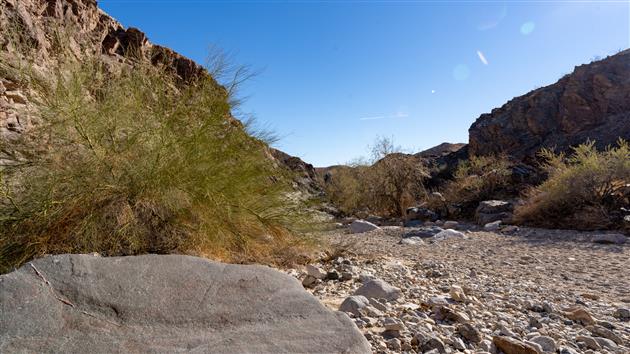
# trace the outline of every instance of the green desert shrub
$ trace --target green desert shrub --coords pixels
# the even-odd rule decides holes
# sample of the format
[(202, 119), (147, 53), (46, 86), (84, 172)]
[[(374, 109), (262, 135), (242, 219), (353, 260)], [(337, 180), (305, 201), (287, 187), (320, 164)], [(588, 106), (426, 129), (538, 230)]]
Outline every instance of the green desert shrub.
[(630, 145), (625, 141), (620, 139), (616, 147), (609, 147), (603, 151), (598, 151), (592, 141), (575, 148), (569, 157), (562, 153), (556, 154), (550, 150), (543, 150), (540, 154), (545, 162), (543, 166), (549, 177), (544, 183), (527, 191), (525, 201), (515, 210), (516, 218), (519, 222), (548, 227), (559, 227), (585, 229), (609, 228), (619, 226), (621, 219), (620, 208), (630, 206)]
[[(499, 155), (497, 156), (492, 155), (488, 156), (472, 156), (467, 160), (460, 163), (456, 169), (452, 180), (446, 183), (445, 187), (441, 191), (447, 203), (453, 205), (458, 205), (460, 215), (454, 215), (461, 217), (469, 217), (476, 207), (478, 203), (485, 200), (501, 198), (509, 188), (511, 184), (511, 164), (506, 156)], [(428, 205), (432, 208), (439, 209), (443, 205)]]
[(35, 97), (41, 122), (24, 137), (23, 150), (30, 151), (25, 163), (0, 169), (3, 176), (0, 198), (0, 271), (5, 271), (42, 254), (98, 252), (105, 255), (128, 255), (144, 253), (183, 253), (230, 261), (284, 262), (283, 255), (294, 255), (293, 247), (302, 247), (302, 239), (293, 236), (302, 224), (302, 210), (287, 197), (290, 190), (290, 178), (272, 164), (264, 142), (249, 135), (241, 124), (230, 116), (229, 94), (208, 75), (184, 86), (162, 70), (140, 64), (114, 72), (97, 60), (84, 64), (69, 65), (52, 76), (47, 85), (36, 88), (39, 98)]
[(343, 213), (347, 215), (353, 215), (365, 208), (365, 201), (363, 189), (364, 175), (368, 167), (366, 166), (357, 166), (353, 167), (347, 166), (340, 166), (333, 169), (330, 180), (325, 183), (325, 193), (329, 200)]
[(412, 155), (407, 155), (400, 153), (395, 153), (387, 156), (370, 167), (366, 186), (369, 203), (378, 215), (400, 217), (404, 216), (407, 208), (416, 205), (420, 199), (424, 198), (426, 194), (423, 183), (428, 174), (426, 169), (422, 162)]
[(371, 214), (387, 217), (400, 217), (404, 215), (406, 208), (415, 204), (424, 196), (425, 192), (423, 182), (427, 175), (426, 169), (420, 160), (413, 156), (400, 153), (390, 138), (377, 137), (374, 143), (370, 147), (372, 159), (372, 163), (362, 160), (357, 163), (351, 163), (347, 166), (342, 166), (335, 168), (329, 181), (326, 185), (326, 192), (332, 203), (338, 207), (343, 212), (348, 215)]

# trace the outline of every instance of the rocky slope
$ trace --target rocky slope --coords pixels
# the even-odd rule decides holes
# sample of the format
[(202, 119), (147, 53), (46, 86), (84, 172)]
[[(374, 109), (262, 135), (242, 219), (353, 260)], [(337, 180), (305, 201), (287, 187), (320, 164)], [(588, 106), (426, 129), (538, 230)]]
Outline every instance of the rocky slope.
[(471, 154), (483, 155), (499, 153), (506, 153), (519, 160), (530, 159), (543, 147), (553, 147), (562, 152), (570, 147), (584, 142), (588, 139), (595, 140), (600, 148), (615, 143), (619, 137), (630, 139), (630, 50), (626, 50), (605, 59), (576, 67), (573, 73), (567, 75), (554, 84), (533, 91), (523, 96), (515, 98), (499, 108), (495, 109), (490, 113), (481, 115), (469, 130), (469, 148)]
[(295, 173), (295, 180), (296, 188), (306, 194), (312, 196), (322, 196), (323, 190), (315, 169), (312, 164), (307, 163), (298, 157), (292, 156), (279, 150), (271, 148), (270, 151), (272, 156), (283, 166), (294, 173)]
[(468, 159), (469, 155), (468, 145), (459, 143), (454, 144), (448, 143), (443, 143), (434, 147), (413, 155), (422, 160), (424, 165), (428, 168), (429, 177), (425, 182), (425, 187), (431, 189), (440, 187), (445, 181), (451, 179), (460, 162)]
[[(96, 55), (101, 57), (112, 69), (141, 62), (164, 68), (184, 82), (205, 74), (205, 68), (169, 49), (149, 42), (145, 34), (136, 28), (125, 29), (121, 24), (98, 8), (96, 0), (0, 0), (0, 88), (0, 164), (7, 164), (19, 158), (11, 148), (11, 142), (37, 122), (37, 115), (30, 98), (38, 94), (31, 83), (24, 81), (19, 73), (26, 64), (38, 75), (43, 77), (59, 66), (60, 61), (80, 60)], [(63, 47), (64, 57), (60, 57), (60, 47)]]

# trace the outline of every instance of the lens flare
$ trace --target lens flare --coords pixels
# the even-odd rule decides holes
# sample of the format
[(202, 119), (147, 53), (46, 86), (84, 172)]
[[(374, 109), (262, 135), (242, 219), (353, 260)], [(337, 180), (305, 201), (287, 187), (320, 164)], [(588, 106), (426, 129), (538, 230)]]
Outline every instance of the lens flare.
[(520, 29), (520, 32), (524, 35), (528, 35), (532, 33), (534, 31), (535, 27), (535, 23), (530, 21), (523, 23)]
[(470, 70), (467, 65), (463, 64), (458, 64), (453, 70), (453, 76), (455, 80), (459, 81), (463, 81), (467, 79), (470, 75)]

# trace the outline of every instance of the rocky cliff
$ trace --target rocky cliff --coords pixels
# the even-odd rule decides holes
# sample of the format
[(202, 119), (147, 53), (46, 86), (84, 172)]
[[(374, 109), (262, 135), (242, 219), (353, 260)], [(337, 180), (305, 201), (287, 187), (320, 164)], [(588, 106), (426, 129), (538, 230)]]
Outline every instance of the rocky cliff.
[(298, 190), (302, 191), (311, 196), (317, 196), (323, 194), (323, 189), (321, 185), (315, 169), (312, 164), (307, 163), (298, 157), (292, 156), (282, 151), (270, 147), (270, 152), (273, 158), (286, 168), (294, 173), (295, 175), (294, 181)]
[(535, 90), (523, 96), (515, 98), (490, 113), (481, 115), (469, 130), (469, 148), (471, 154), (483, 155), (499, 153), (506, 153), (517, 160), (530, 160), (542, 147), (555, 148), (559, 152), (589, 140), (595, 140), (600, 148), (614, 143), (620, 137), (630, 140), (630, 50), (626, 50), (605, 59), (576, 67), (573, 73), (567, 75), (554, 84)]
[[(102, 57), (103, 61), (113, 68), (142, 62), (161, 67), (185, 82), (205, 73), (205, 69), (192, 61), (167, 48), (150, 43), (144, 33), (134, 28), (125, 29), (121, 24), (98, 8), (96, 0), (0, 0), (0, 83), (0, 165), (10, 163), (18, 158), (11, 149), (11, 143), (37, 121), (30, 98), (38, 94), (32, 85), (21, 78), (20, 72), (26, 65), (38, 75), (43, 76), (58, 67), (61, 61), (85, 59), (95, 55)], [(63, 58), (59, 55), (63, 46)]]

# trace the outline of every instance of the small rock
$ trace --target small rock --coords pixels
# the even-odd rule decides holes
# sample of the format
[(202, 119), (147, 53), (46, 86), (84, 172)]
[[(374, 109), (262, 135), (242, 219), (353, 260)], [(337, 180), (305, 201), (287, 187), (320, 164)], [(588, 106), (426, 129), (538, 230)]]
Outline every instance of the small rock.
[(530, 339), (531, 342), (536, 343), (541, 346), (542, 350), (545, 352), (556, 352), (557, 346), (557, 345), (554, 339), (550, 337), (546, 336), (537, 336)]
[(598, 350), (602, 348), (599, 344), (593, 337), (580, 335), (582, 336), (577, 336), (576, 339), (577, 342), (581, 342), (585, 344), (587, 348), (595, 350)]
[(454, 338), (453, 341), (453, 347), (454, 347), (459, 350), (465, 350), (466, 348), (466, 346), (464, 342), (459, 338)]
[(432, 310), (435, 314), (435, 318), (440, 321), (449, 321), (457, 323), (465, 323), (471, 320), (465, 313), (456, 311), (447, 306), (434, 306)]
[(569, 347), (561, 347), (558, 349), (558, 353), (561, 354), (579, 354), (577, 351)]
[(457, 327), (457, 332), (463, 337), (470, 342), (475, 343), (479, 343), (483, 340), (483, 336), (481, 332), (471, 324), (469, 323), (465, 323), (460, 325)]
[(388, 331), (401, 331), (405, 328), (403, 322), (397, 319), (391, 318), (392, 317), (388, 317), (383, 320), (383, 327)]
[(510, 212), (513, 210), (513, 206), (510, 202), (498, 200), (489, 200), (480, 202), (476, 210), (476, 213), (491, 214), (495, 214), (505, 212)]
[(454, 229), (460, 224), (456, 221), (446, 221), (445, 223), (444, 221), (443, 227), (446, 229)]
[(627, 321), (630, 320), (630, 308), (619, 308), (613, 313), (614, 317), (618, 318), (623, 321)]
[(439, 296), (435, 296), (428, 299), (427, 304), (430, 306), (448, 306), (449, 303), (447, 299), (443, 297)]
[(447, 229), (440, 232), (433, 236), (433, 239), (438, 240), (444, 240), (454, 238), (462, 239), (466, 239), (467, 237), (466, 235), (461, 232), (455, 230), (449, 229)]
[(444, 344), (439, 338), (435, 337), (431, 337), (423, 344), (422, 345), (422, 350), (426, 352), (432, 351), (433, 350), (437, 350), (437, 352), (442, 353), (446, 353), (445, 345)]
[(318, 279), (322, 280), (326, 278), (326, 272), (325, 272), (320, 268), (312, 265), (308, 265), (307, 264), (306, 269), (307, 274)]
[(530, 327), (533, 327), (539, 329), (543, 328), (543, 324), (540, 321), (540, 320), (534, 317), (530, 317), (529, 319), (529, 323), (528, 323)]
[(404, 238), (398, 243), (405, 245), (415, 245), (422, 244), (424, 243), (421, 238), (417, 237), (411, 237), (409, 238)]
[(525, 340), (524, 343), (532, 347), (536, 350), (536, 352), (540, 354), (540, 353), (544, 353), (542, 346), (537, 343), (529, 341), (530, 340)]
[(368, 306), (361, 309), (360, 310), (361, 314), (367, 317), (373, 317), (378, 318), (383, 316), (384, 315), (381, 311), (377, 309), (372, 306)]
[(500, 334), (503, 336), (516, 338), (517, 336), (514, 332), (501, 323), (498, 327), (499, 329)]
[(358, 295), (353, 295), (355, 296), (350, 296), (345, 299), (340, 306), (339, 311), (351, 313), (357, 317), (361, 316), (360, 310), (370, 305), (369, 301), (366, 297)]
[(388, 340), (387, 340), (386, 344), (389, 349), (396, 351), (400, 351), (401, 347), (401, 341), (397, 338), (393, 338)]
[(398, 299), (401, 295), (401, 290), (398, 288), (392, 286), (384, 281), (380, 279), (373, 279), (366, 282), (358, 289), (354, 293), (354, 295), (362, 295), (369, 299), (373, 298), (380, 299), (385, 299), (389, 301)]
[(487, 339), (484, 339), (479, 345), (479, 346), (484, 352), (491, 353), (496, 353), (496, 347), (493, 342)]
[(370, 298), (369, 301), (371, 306), (381, 311), (388, 311), (389, 309), (385, 301), (375, 298)]
[(380, 229), (378, 226), (367, 221), (363, 220), (354, 220), (349, 226), (351, 232), (354, 233), (363, 233), (371, 231)]
[(587, 293), (582, 293), (581, 296), (582, 297), (587, 299), (596, 301), (600, 299), (600, 298), (597, 294)]
[(594, 325), (596, 322), (594, 318), (590, 314), (588, 311), (581, 307), (575, 307), (577, 308), (572, 308), (564, 312), (564, 316), (571, 320), (579, 322), (585, 325)]
[(617, 344), (621, 344), (624, 342), (623, 341), (619, 336), (609, 329), (605, 328), (601, 326), (587, 326), (586, 329), (591, 332), (594, 336), (598, 337), (602, 337), (610, 340), (616, 343)]
[(535, 347), (531, 345), (510, 337), (498, 336), (493, 336), (493, 342), (495, 346), (506, 354), (539, 354)]
[(432, 221), (434, 222), (438, 220), (438, 215), (433, 211), (426, 208), (418, 207), (411, 207), (406, 210), (406, 220), (409, 221), (413, 220), (426, 221)]
[(328, 272), (326, 275), (326, 279), (329, 280), (336, 280), (340, 279), (340, 276), (338, 272), (333, 270), (333, 271)]
[(449, 293), (451, 298), (456, 301), (461, 302), (465, 302), (468, 300), (463, 289), (460, 286), (454, 285), (451, 288)]
[(491, 222), (484, 225), (484, 231), (497, 231), (499, 230), (502, 223), (501, 219), (497, 221)]
[(611, 349), (613, 350), (617, 348), (617, 346), (615, 342), (609, 339), (600, 337), (593, 337), (593, 338), (601, 347)]

